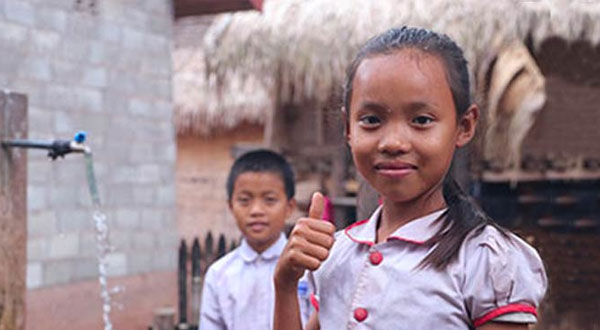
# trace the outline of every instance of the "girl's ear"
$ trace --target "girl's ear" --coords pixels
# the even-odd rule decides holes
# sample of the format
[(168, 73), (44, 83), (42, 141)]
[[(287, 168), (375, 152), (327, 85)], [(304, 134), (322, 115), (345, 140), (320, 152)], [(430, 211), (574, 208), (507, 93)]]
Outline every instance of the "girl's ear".
[(459, 130), (456, 142), (456, 147), (461, 147), (465, 145), (471, 141), (475, 134), (480, 111), (478, 106), (476, 104), (472, 104), (465, 112), (462, 117), (459, 121), (458, 125)]

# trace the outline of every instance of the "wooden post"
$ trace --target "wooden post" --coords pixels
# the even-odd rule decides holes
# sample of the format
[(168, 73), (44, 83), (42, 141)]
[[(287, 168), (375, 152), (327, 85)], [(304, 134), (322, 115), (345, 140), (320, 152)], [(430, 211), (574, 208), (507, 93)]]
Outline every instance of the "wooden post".
[[(25, 326), (25, 301), (26, 247), (27, 231), (26, 227), (27, 169), (27, 153), (25, 149), (16, 149), (0, 148), (0, 330), (23, 330)], [(17, 138), (22, 139), (27, 138), (27, 98), (23, 95), (0, 91), (0, 140)]]
[(268, 148), (275, 150), (281, 150), (281, 147), (286, 145), (287, 141), (285, 123), (285, 112), (286, 110), (282, 102), (281, 68), (279, 67), (275, 75), (275, 83), (271, 92), (272, 102), (272, 111), (268, 113), (268, 114), (265, 124), (263, 140), (263, 145)]
[(179, 320), (178, 324), (187, 324), (187, 258), (188, 255), (187, 250), (187, 246), (184, 239), (182, 239), (180, 244), (178, 260), (178, 287), (179, 299), (178, 304), (179, 316)]
[(154, 317), (152, 329), (155, 330), (173, 330), (175, 327), (175, 309), (171, 307), (166, 307), (162, 308), (154, 310)]
[(229, 252), (233, 251), (237, 246), (238, 245), (235, 239), (232, 239), (230, 243), (230, 245)]
[(209, 232), (206, 237), (205, 240), (205, 249), (204, 247), (205, 252), (206, 268), (214, 261), (214, 256), (213, 251), (214, 241), (213, 237), (212, 232)]
[(197, 327), (199, 319), (199, 312), (201, 301), (201, 295), (203, 282), (202, 279), (201, 256), (201, 248), (199, 243), (199, 239), (196, 237), (193, 242), (191, 255), (192, 261), (192, 268), (191, 291), (191, 318), (189, 323), (194, 327), (194, 325)]
[(225, 239), (224, 234), (220, 234), (218, 242), (217, 252), (217, 256), (216, 259), (218, 259), (222, 257), (226, 254), (226, 243)]

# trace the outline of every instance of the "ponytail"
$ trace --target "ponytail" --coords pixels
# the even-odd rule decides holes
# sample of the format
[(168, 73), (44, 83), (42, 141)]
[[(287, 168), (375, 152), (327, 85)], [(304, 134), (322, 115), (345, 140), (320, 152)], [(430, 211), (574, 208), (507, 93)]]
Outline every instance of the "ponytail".
[(434, 268), (442, 270), (457, 257), (461, 246), (466, 236), (472, 232), (480, 233), (486, 225), (491, 225), (499, 229), (501, 233), (506, 234), (505, 230), (497, 225), (477, 204), (469, 195), (464, 192), (458, 183), (449, 173), (444, 180), (443, 187), (443, 195), (448, 207), (440, 231), (425, 243), (432, 245), (437, 244), (433, 251), (421, 262), (421, 267), (433, 266)]

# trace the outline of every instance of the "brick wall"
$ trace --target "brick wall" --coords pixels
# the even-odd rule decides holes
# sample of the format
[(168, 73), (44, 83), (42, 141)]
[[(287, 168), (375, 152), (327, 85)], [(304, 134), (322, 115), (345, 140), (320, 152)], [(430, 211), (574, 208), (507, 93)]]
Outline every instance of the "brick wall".
[[(27, 94), (29, 101), (29, 137), (33, 139), (70, 138), (79, 129), (88, 131), (90, 145), (93, 151), (101, 196), (110, 225), (110, 238), (116, 250), (109, 257), (109, 274), (114, 275), (129, 275), (158, 270), (174, 269), (176, 261), (175, 193), (174, 188), (175, 138), (172, 123), (171, 82), (171, 13), (169, 0), (122, 1), (118, 0), (0, 0), (0, 87)], [(73, 154), (63, 160), (49, 162), (42, 151), (31, 151), (29, 155), (28, 200), (28, 288), (36, 288), (94, 278), (97, 272), (95, 258), (96, 248), (91, 211), (91, 203), (86, 184), (83, 158)]]

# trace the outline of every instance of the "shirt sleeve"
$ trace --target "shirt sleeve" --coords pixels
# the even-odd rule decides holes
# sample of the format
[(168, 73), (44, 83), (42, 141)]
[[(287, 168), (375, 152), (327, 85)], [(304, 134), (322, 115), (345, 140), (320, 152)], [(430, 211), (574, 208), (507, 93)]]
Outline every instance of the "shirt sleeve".
[(535, 249), (513, 234), (505, 235), (495, 228), (488, 226), (481, 233), (470, 239), (465, 245), (465, 274), (463, 286), (463, 293), (467, 310), (469, 311), (473, 326), (478, 327), (490, 321), (507, 321), (517, 323), (535, 323), (537, 319), (537, 308), (543, 297), (547, 287), (547, 278), (542, 261)]
[(213, 268), (209, 268), (206, 274), (203, 289), (200, 309), (199, 330), (226, 330), (226, 326), (223, 318), (221, 309), (219, 305), (217, 291), (216, 287), (217, 285), (216, 281), (217, 279)]

